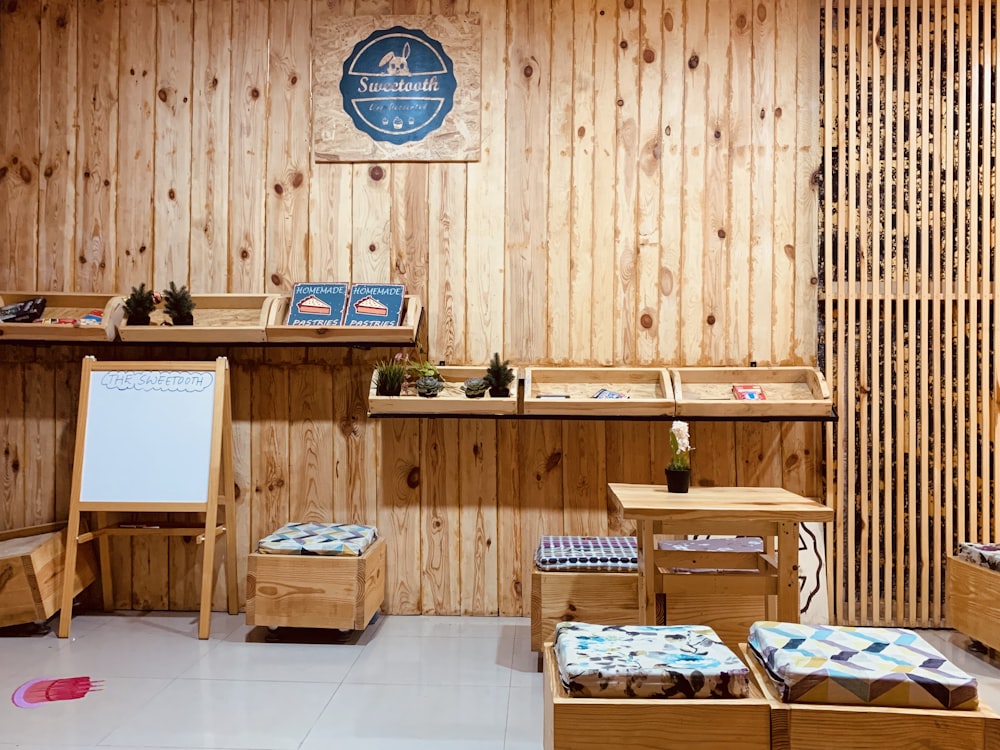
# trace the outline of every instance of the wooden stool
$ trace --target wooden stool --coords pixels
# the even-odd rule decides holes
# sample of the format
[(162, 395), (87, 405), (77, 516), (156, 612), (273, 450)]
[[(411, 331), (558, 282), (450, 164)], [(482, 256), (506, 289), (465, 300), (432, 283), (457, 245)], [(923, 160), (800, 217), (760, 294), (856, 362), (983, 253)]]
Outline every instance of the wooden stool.
[(335, 555), (268, 554), (257, 552), (248, 555), (246, 622), (250, 625), (278, 627), (330, 628), (363, 630), (383, 604), (385, 590), (386, 543), (379, 536), (359, 556)]

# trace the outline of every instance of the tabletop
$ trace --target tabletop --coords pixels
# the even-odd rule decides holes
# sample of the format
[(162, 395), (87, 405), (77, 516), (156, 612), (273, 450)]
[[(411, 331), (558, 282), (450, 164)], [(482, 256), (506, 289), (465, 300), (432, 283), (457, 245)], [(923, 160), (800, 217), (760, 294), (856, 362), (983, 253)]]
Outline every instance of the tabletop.
[(664, 485), (608, 483), (608, 494), (622, 509), (624, 518), (639, 520), (675, 520), (801, 522), (828, 522), (834, 519), (833, 509), (817, 501), (778, 487), (691, 487), (688, 493), (669, 493)]

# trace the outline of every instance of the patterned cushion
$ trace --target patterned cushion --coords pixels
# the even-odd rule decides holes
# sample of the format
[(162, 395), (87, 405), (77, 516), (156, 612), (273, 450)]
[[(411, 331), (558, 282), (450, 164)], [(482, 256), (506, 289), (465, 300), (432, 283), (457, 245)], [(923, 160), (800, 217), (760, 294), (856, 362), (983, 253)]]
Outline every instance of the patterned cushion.
[(561, 682), (572, 697), (680, 699), (699, 698), (741, 698), (749, 695), (749, 671), (738, 657), (723, 644), (711, 628), (697, 625), (669, 626), (649, 626), (637, 625), (611, 626), (565, 621), (556, 624), (554, 649)]
[(902, 628), (823, 626), (775, 622), (757, 622), (751, 626), (748, 645), (776, 684), (784, 702), (865, 705), (918, 708), (975, 709), (978, 704), (976, 680), (950, 662), (914, 631)]
[(959, 545), (957, 556), (958, 558), (996, 571), (1000, 571), (1000, 544), (974, 543), (966, 542)]
[(692, 551), (737, 552), (761, 553), (764, 551), (763, 540), (759, 537), (710, 537), (712, 538), (668, 540), (658, 542), (657, 547), (661, 550)]
[(361, 556), (377, 537), (376, 527), (347, 524), (290, 523), (264, 538), (258, 543), (258, 551), (262, 553), (286, 554)]
[(541, 571), (604, 571), (617, 572), (638, 570), (636, 537), (556, 536), (542, 536), (540, 544), (535, 553), (535, 566)]

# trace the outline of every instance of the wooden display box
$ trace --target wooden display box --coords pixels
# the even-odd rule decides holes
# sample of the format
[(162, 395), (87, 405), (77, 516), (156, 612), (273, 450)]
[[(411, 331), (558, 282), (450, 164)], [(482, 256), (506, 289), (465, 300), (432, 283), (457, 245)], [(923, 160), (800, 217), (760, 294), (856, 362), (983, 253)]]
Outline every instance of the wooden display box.
[(272, 305), (279, 299), (279, 295), (255, 294), (220, 294), (216, 295), (191, 295), (196, 305), (193, 311), (194, 321), (193, 326), (171, 326), (161, 303), (152, 314), (150, 326), (130, 326), (124, 319), (118, 329), (121, 339), (127, 342), (160, 343), (259, 343), (265, 341), (265, 329)]
[[(676, 404), (676, 416), (681, 418), (786, 419), (824, 419), (833, 416), (833, 404), (830, 392), (822, 373), (817, 368), (803, 367), (745, 367), (721, 368), (678, 368), (670, 370)], [(734, 393), (734, 386), (760, 386), (765, 396), (760, 400), (739, 400)]]
[(442, 366), (437, 368), (445, 384), (444, 388), (437, 396), (430, 398), (418, 396), (411, 386), (405, 387), (401, 396), (381, 396), (376, 394), (377, 372), (373, 372), (369, 394), (369, 414), (375, 416), (411, 415), (468, 416), (487, 416), (510, 415), (517, 413), (517, 370), (514, 369), (515, 378), (510, 387), (510, 395), (506, 397), (491, 397), (488, 392), (481, 398), (467, 398), (461, 387), (466, 379), (485, 376), (487, 367)]
[(931, 747), (940, 750), (992, 750), (1000, 746), (1000, 717), (981, 701), (977, 710), (939, 710), (923, 708), (888, 708), (869, 706), (793, 703), (783, 703), (776, 688), (763, 667), (744, 644), (741, 654), (762, 689), (771, 709), (772, 747), (794, 750), (926, 750)]
[(247, 625), (276, 627), (329, 628), (363, 630), (379, 609), (384, 599), (386, 550), (384, 538), (377, 538), (361, 557), (309, 555), (291, 555), (252, 553), (248, 558), (246, 618)]
[[(675, 409), (673, 388), (667, 371), (661, 368), (566, 368), (528, 367), (525, 374), (523, 414), (533, 416), (630, 417), (672, 417)], [(594, 396), (603, 390), (626, 395), (629, 398), (598, 398)]]
[(94, 310), (102, 310), (101, 324), (91, 325), (81, 325), (73, 323), (0, 323), (0, 340), (58, 341), (71, 343), (85, 341), (110, 341), (115, 339), (118, 326), (124, 315), (122, 298), (118, 296), (31, 291), (0, 292), (0, 307), (40, 297), (47, 299), (42, 319), (80, 319)]
[(946, 619), (948, 626), (980, 642), (991, 649), (1000, 650), (1000, 572), (949, 555), (946, 566)]
[(678, 699), (586, 698), (570, 697), (560, 682), (552, 644), (544, 645), (544, 724), (543, 747), (547, 750), (647, 750), (651, 748), (669, 748), (691, 750), (720, 750), (734, 748), (745, 750), (771, 750), (770, 706), (755, 681), (751, 680), (751, 696), (740, 699)]
[[(47, 620), (59, 610), (63, 584), (66, 533), (65, 529), (36, 533), (37, 527), (0, 533), (0, 627)], [(92, 544), (79, 545), (73, 591), (74, 597), (97, 578), (97, 569)]]
[(346, 345), (397, 346), (412, 346), (416, 341), (423, 310), (419, 297), (406, 295), (403, 301), (402, 317), (399, 326), (370, 327), (366, 326), (299, 326), (285, 325), (292, 296), (281, 296), (271, 310), (266, 329), (267, 341), (274, 343), (295, 344), (318, 344), (322, 343)]

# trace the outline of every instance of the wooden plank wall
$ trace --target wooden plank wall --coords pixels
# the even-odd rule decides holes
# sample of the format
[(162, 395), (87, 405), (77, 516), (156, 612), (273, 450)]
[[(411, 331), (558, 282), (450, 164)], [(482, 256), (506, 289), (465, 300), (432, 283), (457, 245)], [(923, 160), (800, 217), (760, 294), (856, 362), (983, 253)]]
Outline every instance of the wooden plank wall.
[[(426, 302), (420, 347), (432, 361), (483, 365), (495, 350), (519, 365), (638, 365), (815, 364), (817, 345), (820, 6), (810, 0), (487, 0), (330, 0), (324, 4), (343, 15), (479, 12), (482, 23), (482, 150), (476, 163), (311, 163), (310, 27), (321, 0), (17, 0), (0, 9), (0, 288), (123, 293), (143, 280), (160, 289), (173, 279), (199, 293), (287, 292), (295, 280), (400, 281)], [(366, 398), (372, 362), (395, 352), (313, 347), (2, 346), (0, 353), (0, 530), (66, 517), (80, 359), (177, 359), (228, 356), (232, 362), (241, 582), (251, 542), (287, 520), (375, 522), (389, 540), (388, 612), (520, 614), (526, 610), (531, 554), (541, 533), (601, 533), (625, 530), (606, 508), (607, 481), (661, 482), (668, 453), (666, 422), (367, 419)], [(821, 498), (823, 430), (814, 425), (702, 423), (693, 426), (696, 484), (777, 484)], [(124, 539), (114, 548), (116, 600), (119, 607), (194, 609), (197, 605), (196, 554), (185, 540)], [(169, 456), (153, 425), (138, 425), (130, 436)]]
[(843, 411), (827, 442), (827, 478), (838, 513), (827, 540), (835, 577), (834, 615), (842, 622), (936, 627), (943, 625), (944, 559), (960, 541), (1000, 541), (1000, 517), (996, 503), (998, 406), (996, 271), (996, 119), (997, 3), (979, 0), (927, 0), (895, 3), (826, 1), (823, 10), (824, 101), (822, 110), (825, 165), (822, 190), (824, 349), (827, 375)]

